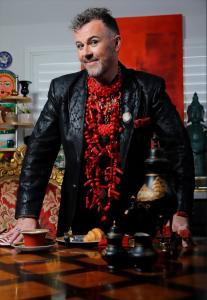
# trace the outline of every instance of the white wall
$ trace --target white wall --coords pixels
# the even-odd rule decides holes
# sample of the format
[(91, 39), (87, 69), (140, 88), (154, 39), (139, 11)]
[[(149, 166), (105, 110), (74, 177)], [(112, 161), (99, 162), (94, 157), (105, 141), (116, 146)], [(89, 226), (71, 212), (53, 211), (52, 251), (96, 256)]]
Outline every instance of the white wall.
[(176, 14), (178, 13), (184, 15), (184, 39), (202, 41), (206, 44), (206, 0), (101, 0), (10, 0), (0, 0), (0, 51), (9, 51), (13, 57), (13, 63), (9, 69), (18, 74), (20, 79), (25, 79), (25, 52), (27, 48), (33, 47), (64, 46), (73, 45), (72, 35), (69, 28), (70, 20), (78, 13), (88, 7), (106, 7), (110, 9), (115, 17), (134, 16)]

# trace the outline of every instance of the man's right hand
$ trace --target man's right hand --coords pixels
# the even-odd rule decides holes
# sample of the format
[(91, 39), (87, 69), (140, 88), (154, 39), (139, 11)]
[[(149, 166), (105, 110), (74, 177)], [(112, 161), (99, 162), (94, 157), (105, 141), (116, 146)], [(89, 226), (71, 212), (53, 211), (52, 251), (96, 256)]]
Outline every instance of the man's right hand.
[(26, 230), (30, 230), (34, 229), (38, 227), (38, 223), (36, 219), (34, 218), (30, 218), (24, 217), (26, 218), (19, 218), (14, 228), (10, 229), (9, 231), (4, 233), (0, 235), (0, 238), (2, 238), (6, 239), (9, 244), (17, 243), (21, 241), (23, 238), (21, 231)]

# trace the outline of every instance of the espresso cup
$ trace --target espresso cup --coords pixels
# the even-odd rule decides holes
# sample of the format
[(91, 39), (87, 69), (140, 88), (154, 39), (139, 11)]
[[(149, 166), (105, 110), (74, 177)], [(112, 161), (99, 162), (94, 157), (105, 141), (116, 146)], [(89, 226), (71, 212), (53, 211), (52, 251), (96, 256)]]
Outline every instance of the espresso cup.
[(46, 229), (34, 229), (32, 230), (25, 230), (21, 232), (23, 234), (24, 242), (24, 246), (28, 247), (41, 246), (45, 245), (46, 243), (46, 234), (50, 231)]

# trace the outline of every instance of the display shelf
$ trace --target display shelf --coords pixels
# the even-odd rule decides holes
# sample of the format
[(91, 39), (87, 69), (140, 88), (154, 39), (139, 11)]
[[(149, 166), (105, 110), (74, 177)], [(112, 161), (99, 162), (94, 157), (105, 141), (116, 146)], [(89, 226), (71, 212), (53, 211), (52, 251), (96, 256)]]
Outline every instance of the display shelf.
[(11, 103), (9, 102), (20, 103), (29, 103), (31, 102), (31, 98), (30, 97), (18, 96), (6, 96), (8, 97), (0, 98), (0, 102), (7, 102)]
[(12, 152), (16, 151), (17, 148), (15, 147), (11, 148), (0, 148), (0, 152)]
[[(5, 120), (5, 116), (2, 115), (1, 118), (0, 128), (5, 128), (5, 130), (7, 130), (6, 128), (13, 127), (15, 130), (15, 138), (12, 137), (7, 139), (6, 140), (7, 136), (6, 137), (7, 132), (4, 132), (0, 134), (0, 141), (1, 143), (0, 152), (12, 152), (16, 150), (18, 146), (19, 142), (19, 138), (20, 134), (23, 134), (24, 129), (27, 128), (31, 128), (35, 125), (31, 122), (23, 122), (20, 120), (18, 121), (19, 114), (18, 113), (18, 104), (20, 103), (24, 104), (25, 103), (29, 103), (33, 100), (29, 97), (22, 96), (20, 95), (15, 96), (11, 95), (6, 97), (0, 97), (0, 104), (3, 108), (4, 110), (4, 106), (7, 108), (8, 103), (12, 103), (15, 107), (15, 116), (14, 120)], [(9, 146), (11, 145), (6, 143), (11, 142), (12, 139), (14, 143), (14, 147), (10, 148), (11, 147), (6, 148), (7, 144)]]
[(0, 128), (1, 126), (6, 127), (14, 126), (21, 127), (31, 128), (35, 125), (32, 123), (25, 123), (15, 122), (9, 123), (3, 122), (5, 123), (0, 123)]
[(32, 123), (18, 123), (17, 126), (20, 127), (26, 128), (30, 128), (34, 127), (34, 124)]

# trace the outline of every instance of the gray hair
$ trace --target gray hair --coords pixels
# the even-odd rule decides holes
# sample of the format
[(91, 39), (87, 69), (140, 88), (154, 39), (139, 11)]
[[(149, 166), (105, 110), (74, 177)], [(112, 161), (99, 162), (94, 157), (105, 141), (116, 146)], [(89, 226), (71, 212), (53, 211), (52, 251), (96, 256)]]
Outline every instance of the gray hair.
[(82, 26), (92, 21), (93, 20), (101, 20), (110, 30), (116, 34), (119, 34), (119, 28), (115, 19), (112, 15), (110, 10), (106, 8), (89, 8), (84, 11), (76, 16), (71, 23), (71, 29), (75, 32), (82, 28)]

